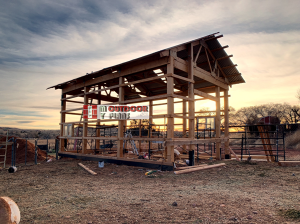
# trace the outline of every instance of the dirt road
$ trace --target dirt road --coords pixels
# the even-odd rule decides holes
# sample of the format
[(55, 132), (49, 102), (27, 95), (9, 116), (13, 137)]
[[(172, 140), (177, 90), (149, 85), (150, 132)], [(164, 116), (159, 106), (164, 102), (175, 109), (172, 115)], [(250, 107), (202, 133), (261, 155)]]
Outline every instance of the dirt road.
[(225, 162), (226, 167), (200, 171), (188, 174), (176, 175), (172, 172), (157, 172), (151, 177), (145, 176), (146, 169), (110, 164), (105, 164), (105, 168), (98, 168), (96, 162), (82, 162), (88, 167), (98, 173), (95, 177), (76, 165), (82, 161), (68, 160), (61, 160), (33, 166), (20, 167), (16, 173), (10, 174), (5, 170), (0, 171), (0, 196), (9, 196), (17, 203), (21, 211), (21, 223), (137, 223), (292, 223), (297, 221), (279, 215), (281, 210), (295, 209), (300, 211), (300, 167), (281, 167), (273, 163), (259, 162), (253, 165), (232, 161)]

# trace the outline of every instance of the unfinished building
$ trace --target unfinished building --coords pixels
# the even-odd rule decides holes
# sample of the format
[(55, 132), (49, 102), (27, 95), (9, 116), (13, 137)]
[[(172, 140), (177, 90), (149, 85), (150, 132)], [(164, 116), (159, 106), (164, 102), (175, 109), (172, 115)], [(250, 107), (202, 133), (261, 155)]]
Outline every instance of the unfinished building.
[[(223, 35), (215, 33), (129, 61), (94, 72), (48, 88), (62, 89), (61, 102), (61, 111), (59, 155), (65, 157), (118, 163), (123, 164), (165, 169), (172, 169), (174, 164), (174, 148), (179, 146), (185, 151), (199, 150), (200, 145), (214, 143), (214, 153), (215, 159), (230, 158), (229, 144), (228, 103), (228, 89), (233, 85), (245, 82), (231, 59), (232, 55), (228, 55), (225, 50), (229, 46), (222, 46), (218, 41)], [(134, 105), (138, 104), (149, 105), (149, 118), (146, 136), (142, 134), (141, 121), (135, 123), (139, 133), (135, 136), (126, 134), (132, 124), (129, 120), (116, 118), (110, 119), (87, 119), (83, 115), (83, 105)], [(214, 101), (216, 108), (213, 115), (214, 123), (213, 127), (214, 135), (209, 138), (198, 135), (198, 118), (206, 118), (206, 116), (197, 115), (197, 104), (204, 100)], [(124, 141), (136, 142), (137, 153), (126, 149)], [(147, 146), (148, 156), (141, 158), (143, 144)], [(105, 153), (105, 148), (108, 148), (107, 140), (116, 144), (110, 144), (111, 153)], [(151, 125), (156, 127), (162, 135), (153, 134)], [(221, 116), (225, 116), (223, 121), (221, 136)], [(157, 143), (162, 143), (161, 147), (153, 146)], [(72, 141), (72, 147), (65, 147)], [(224, 108), (221, 112), (221, 102)], [(81, 145), (78, 149), (78, 141)]]

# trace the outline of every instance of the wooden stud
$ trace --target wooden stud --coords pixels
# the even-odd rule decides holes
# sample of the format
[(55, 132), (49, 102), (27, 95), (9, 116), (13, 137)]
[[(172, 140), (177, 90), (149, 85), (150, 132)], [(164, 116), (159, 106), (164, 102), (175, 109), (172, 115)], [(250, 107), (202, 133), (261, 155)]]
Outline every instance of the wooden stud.
[[(183, 138), (186, 138), (187, 136), (187, 120), (185, 117), (183, 120)], [(185, 100), (183, 100), (182, 104), (183, 114), (182, 112), (184, 118), (185, 116), (186, 118), (187, 112), (187, 101)], [(186, 145), (183, 145), (183, 149), (186, 150)]]
[[(216, 87), (216, 99), (217, 97), (216, 106), (216, 111), (215, 126), (216, 138), (220, 138), (220, 133), (221, 135), (220, 130), (220, 87)], [(219, 161), (221, 159), (220, 150), (220, 145), (221, 147), (220, 143), (216, 143), (216, 154), (217, 154), (216, 156)]]
[[(87, 149), (87, 140), (83, 138), (86, 137), (87, 137), (88, 127), (88, 123), (83, 123), (83, 128), (82, 143), (82, 153), (85, 154)], [(88, 105), (88, 97), (86, 93), (88, 92), (87, 87), (84, 87), (84, 94), (85, 92), (84, 99), (84, 105)], [(88, 121), (88, 119), (83, 119), (83, 121)]]
[[(64, 126), (63, 122), (64, 124), (66, 120), (66, 114), (63, 112), (62, 114), (61, 112), (60, 132), (60, 136), (61, 138), (64, 134)], [(62, 151), (60, 152), (65, 151), (64, 145), (64, 141), (62, 138), (60, 141), (60, 151)], [(61, 101), (61, 111), (63, 111), (66, 109), (66, 103), (65, 101)], [(61, 98), (65, 98), (66, 96), (66, 94), (62, 94)]]
[[(188, 98), (192, 99), (193, 100), (188, 102), (189, 106), (188, 110), (190, 119), (189, 120), (189, 138), (195, 139), (195, 118), (194, 120), (195, 112), (194, 91), (194, 84), (191, 82), (189, 82), (188, 85)], [(194, 80), (194, 73), (193, 52), (193, 47), (194, 46), (190, 45), (188, 47), (188, 63), (187, 61), (188, 67), (188, 78)], [(189, 150), (193, 150), (195, 146), (191, 145), (189, 146)]]
[[(225, 90), (224, 93), (224, 123), (225, 133), (225, 137), (228, 137), (229, 138), (229, 108), (228, 90)], [(225, 156), (228, 155), (230, 159), (229, 145), (229, 139), (225, 143)]]
[[(120, 85), (124, 84), (124, 77), (119, 77), (119, 104), (121, 105), (123, 103), (125, 95), (124, 88), (125, 87)], [(124, 135), (124, 127), (126, 123), (124, 122), (127, 122), (123, 120), (119, 120), (118, 123), (118, 138), (121, 139)], [(123, 140), (118, 140), (117, 147), (117, 158), (119, 158), (123, 157)]]
[[(169, 114), (173, 114), (174, 112), (174, 98), (170, 96), (174, 94), (174, 79), (171, 75), (171, 77), (167, 77), (167, 93), (169, 96), (167, 99), (167, 113)], [(167, 138), (173, 138), (174, 136), (174, 118), (172, 117), (168, 117), (167, 128)], [(174, 162), (174, 146), (168, 146), (166, 151), (165, 149), (165, 157), (168, 163), (169, 162)], [(167, 73), (174, 73), (174, 58), (171, 56), (169, 56), (169, 61), (167, 67)]]

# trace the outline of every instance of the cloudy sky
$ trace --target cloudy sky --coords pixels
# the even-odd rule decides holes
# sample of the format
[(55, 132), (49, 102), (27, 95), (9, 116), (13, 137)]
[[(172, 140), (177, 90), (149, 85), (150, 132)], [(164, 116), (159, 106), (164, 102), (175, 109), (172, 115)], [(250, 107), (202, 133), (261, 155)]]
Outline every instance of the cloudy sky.
[(58, 129), (61, 91), (57, 90), (46, 90), (47, 87), (114, 65), (159, 50), (216, 32), (219, 32), (225, 36), (219, 40), (222, 45), (229, 45), (226, 53), (234, 55), (233, 60), (246, 81), (246, 84), (234, 85), (230, 92), (230, 104), (237, 109), (242, 107), (267, 103), (282, 103), (299, 104), (295, 96), (300, 86), (299, 72), (300, 56), (300, 2), (296, 0), (245, 1), (225, 0), (220, 1), (206, 0), (193, 1), (119, 0), (104, 1), (98, 0), (66, 0), (62, 1), (48, 0), (7, 1), (0, 0), (0, 122), (0, 126), (27, 128)]

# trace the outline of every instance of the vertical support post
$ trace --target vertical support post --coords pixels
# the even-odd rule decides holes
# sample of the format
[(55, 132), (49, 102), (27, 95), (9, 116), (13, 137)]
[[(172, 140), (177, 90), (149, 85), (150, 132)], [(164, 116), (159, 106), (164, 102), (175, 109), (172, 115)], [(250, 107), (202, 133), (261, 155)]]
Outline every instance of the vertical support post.
[[(216, 122), (215, 126), (216, 138), (220, 138), (220, 133), (221, 135), (220, 130), (220, 87), (217, 87), (215, 88), (217, 101), (216, 102)], [(220, 148), (221, 144), (222, 143), (216, 143), (216, 158), (217, 160), (221, 160)]]
[(225, 141), (225, 159), (231, 159), (231, 156), (229, 148), (229, 104), (228, 94), (228, 90), (224, 90), (224, 122), (225, 134), (225, 138), (228, 138), (228, 140)]
[(279, 158), (278, 155), (279, 157), (278, 152), (278, 141), (279, 143), (278, 138), (278, 125), (276, 125), (276, 149), (277, 153), (276, 160), (274, 161), (278, 162), (279, 160)]
[[(119, 120), (118, 123), (118, 138), (119, 138), (117, 146), (117, 158), (120, 158), (124, 156), (123, 153), (123, 140), (119, 140), (124, 137), (124, 130), (125, 122), (123, 120)], [(124, 87), (120, 86), (119, 87), (119, 104), (122, 105), (125, 98), (125, 96)], [(120, 85), (124, 84), (124, 77), (119, 77), (119, 85)]]
[(11, 166), (14, 166), (14, 148), (15, 148), (14, 144), (15, 146), (14, 141), (14, 137), (12, 140), (13, 144), (12, 145), (12, 149), (11, 154), (12, 152), (11, 159)]
[(27, 162), (27, 139), (26, 137), (25, 150), (25, 166)]
[[(192, 100), (189, 100), (189, 138), (194, 139), (195, 137), (195, 110), (194, 91), (194, 83), (189, 82), (188, 85), (188, 97)], [(194, 45), (190, 44), (188, 46), (188, 78), (194, 80), (194, 66), (193, 57), (194, 53), (193, 50), (193, 46)], [(194, 150), (194, 145), (189, 145), (189, 149), (190, 151)]]
[[(167, 127), (167, 138), (169, 139), (173, 139), (174, 137), (174, 116), (173, 118), (174, 112), (174, 99), (172, 95), (173, 95), (174, 91), (174, 79), (172, 76), (168, 76), (170, 77), (167, 77), (167, 94), (169, 95), (167, 98), (167, 106), (168, 118)], [(167, 146), (167, 151), (165, 151), (165, 157), (168, 163), (169, 162), (174, 162), (174, 146)], [(170, 56), (168, 61), (167, 68), (167, 74), (174, 74), (174, 58), (171, 56)]]
[(35, 165), (37, 165), (37, 140), (35, 140)]
[[(66, 94), (62, 94), (61, 98), (61, 121), (60, 124), (61, 122), (60, 129), (60, 137), (63, 137), (64, 133), (64, 124), (66, 120), (66, 116), (65, 112), (62, 112), (62, 111), (66, 110), (66, 101), (64, 100), (62, 100), (64, 98), (66, 98)], [(60, 151), (65, 151), (64, 146), (64, 139), (60, 139)]]
[[(152, 119), (153, 113), (153, 101), (151, 101), (153, 100), (149, 101), (149, 129), (150, 135), (149, 133), (149, 138), (152, 138), (152, 126), (151, 126), (153, 123), (153, 117)], [(152, 141), (150, 141), (150, 147), (152, 150)]]
[[(99, 127), (101, 123), (100, 124), (100, 120), (97, 120), (96, 126), (97, 130), (96, 128), (96, 137), (100, 137), (100, 133), (101, 129), (97, 128), (97, 125)], [(100, 139), (98, 139), (96, 140), (96, 144), (95, 148), (97, 149), (100, 149)], [(98, 105), (101, 105), (101, 92), (99, 92), (98, 95)], [(101, 85), (98, 85), (98, 90), (101, 89)]]
[[(87, 149), (87, 139), (83, 139), (86, 137), (87, 137), (88, 127), (88, 122), (87, 124), (88, 119), (83, 119), (84, 123), (83, 124), (82, 144), (82, 153), (85, 154)], [(88, 91), (87, 87), (85, 85), (84, 90), (84, 105), (88, 105), (88, 95), (86, 94)]]
[[(187, 129), (187, 119), (185, 118), (187, 114), (187, 103), (186, 105), (187, 101), (185, 100), (183, 100), (182, 106), (182, 110), (184, 111), (182, 111), (184, 119), (183, 117), (183, 138), (185, 138), (188, 136), (186, 135)], [(183, 149), (186, 150), (186, 145), (183, 145)]]
[[(142, 136), (141, 133), (141, 127), (142, 119), (140, 119), (139, 122), (139, 138), (143, 137)], [(140, 154), (141, 150), (141, 140), (139, 140), (138, 143), (139, 147), (138, 145), (138, 151)]]

